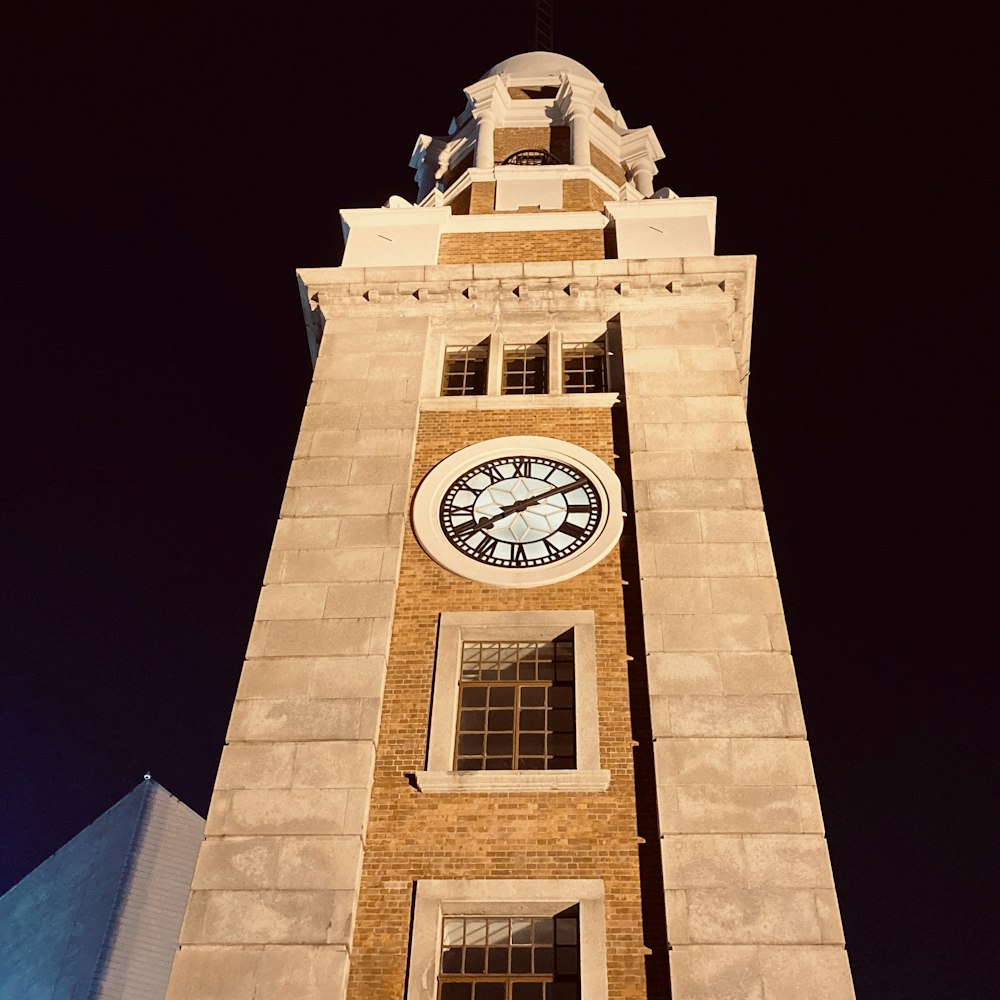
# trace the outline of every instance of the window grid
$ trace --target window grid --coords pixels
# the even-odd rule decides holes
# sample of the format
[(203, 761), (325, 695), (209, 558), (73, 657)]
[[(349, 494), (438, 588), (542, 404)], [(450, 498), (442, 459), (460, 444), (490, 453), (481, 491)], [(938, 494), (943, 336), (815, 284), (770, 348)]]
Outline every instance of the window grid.
[(488, 357), (488, 347), (484, 345), (446, 347), (444, 373), (442, 383), (442, 395), (449, 396), (484, 395), (486, 391), (486, 377)]
[(509, 346), (504, 348), (503, 394), (542, 394), (547, 391), (546, 342)]
[(563, 375), (563, 392), (568, 393), (601, 393), (607, 390), (606, 351), (602, 342), (597, 341), (590, 343), (564, 344), (562, 353)]
[(568, 770), (576, 767), (573, 638), (560, 638), (548, 641), (528, 642), (465, 642), (459, 689), (459, 713), (455, 752), (456, 770)]
[(579, 916), (571, 910), (552, 917), (523, 916), (445, 917), (442, 930), (442, 953), (438, 1000), (579, 1000)]

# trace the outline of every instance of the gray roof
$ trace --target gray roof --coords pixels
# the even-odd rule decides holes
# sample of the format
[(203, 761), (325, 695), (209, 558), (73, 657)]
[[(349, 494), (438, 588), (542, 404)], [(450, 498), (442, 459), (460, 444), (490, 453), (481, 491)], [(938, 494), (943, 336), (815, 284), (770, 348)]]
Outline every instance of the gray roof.
[(164, 996), (204, 827), (203, 819), (155, 782), (145, 780), (0, 898), (0, 1000), (160, 1000)]

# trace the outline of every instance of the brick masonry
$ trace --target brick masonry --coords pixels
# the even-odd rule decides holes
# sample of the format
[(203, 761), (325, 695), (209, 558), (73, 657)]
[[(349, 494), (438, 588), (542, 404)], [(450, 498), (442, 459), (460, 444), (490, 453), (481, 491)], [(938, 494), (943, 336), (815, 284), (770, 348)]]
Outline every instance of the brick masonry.
[(605, 255), (603, 230), (588, 230), (467, 233), (447, 233), (442, 235), (438, 260), (442, 264), (479, 263), (499, 263), (524, 261), (601, 260)]
[[(411, 906), (412, 881), (422, 879), (601, 878), (606, 886), (609, 995), (614, 1000), (646, 998), (621, 570), (617, 552), (577, 578), (551, 587), (511, 590), (471, 583), (445, 571), (428, 559), (408, 529), (404, 540), (354, 940), (348, 996), (362, 998), (402, 997)], [(424, 769), (438, 613), (453, 611), (577, 610), (593, 608), (596, 618), (601, 766), (611, 770), (611, 785), (606, 793), (422, 794), (412, 787), (405, 774)], [(508, 434), (543, 434), (579, 444), (613, 464), (610, 410), (575, 409), (560, 411), (476, 412), (421, 412), (411, 490), (435, 463), (470, 443)]]
[(590, 149), (592, 163), (597, 169), (614, 183), (619, 186), (625, 184), (625, 172), (620, 163), (612, 159), (592, 143)]

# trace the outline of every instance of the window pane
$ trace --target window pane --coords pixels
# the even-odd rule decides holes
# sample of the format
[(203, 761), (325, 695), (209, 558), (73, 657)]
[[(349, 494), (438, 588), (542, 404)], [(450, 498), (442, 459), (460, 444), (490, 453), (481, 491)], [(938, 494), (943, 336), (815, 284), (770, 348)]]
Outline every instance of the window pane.
[(484, 738), (484, 734), (464, 734), (459, 737), (458, 751), (461, 756), (481, 755), (483, 751)]
[(488, 348), (484, 344), (475, 346), (450, 347), (446, 349), (441, 395), (485, 395)]
[(487, 972), (494, 974), (506, 974), (509, 970), (509, 953), (507, 949), (490, 947), (488, 954)]
[(548, 983), (545, 988), (545, 1000), (578, 1000), (579, 996), (579, 987), (576, 983), (570, 982)]
[(607, 391), (606, 358), (606, 351), (602, 342), (598, 341), (593, 343), (571, 344), (564, 344), (562, 351), (563, 377), (563, 392), (568, 393), (595, 393)]
[(515, 688), (511, 685), (496, 685), (489, 688), (489, 703), (491, 707), (513, 707), (514, 703)]
[(487, 738), (487, 744), (486, 751), (488, 756), (501, 756), (508, 757), (513, 754), (513, 733), (491, 734)]
[(546, 340), (538, 343), (506, 347), (504, 354), (503, 389), (504, 394), (538, 394), (547, 392), (546, 356), (547, 352)]
[(514, 947), (511, 952), (511, 971), (515, 973), (530, 973), (532, 970), (532, 953), (531, 949), (527, 947), (519, 948)]
[(463, 731), (483, 731), (485, 728), (485, 721), (486, 713), (483, 711), (462, 711), (460, 718), (460, 726)]
[(548, 946), (536, 948), (534, 954), (534, 971), (537, 973), (549, 973), (553, 971), (554, 965), (553, 949)]
[(543, 1000), (543, 995), (544, 985), (541, 983), (514, 983), (512, 987), (512, 1000)]
[(532, 940), (532, 920), (528, 918), (511, 918), (511, 940), (513, 944), (531, 944)]
[(568, 945), (577, 943), (577, 920), (574, 918), (556, 918), (555, 924), (556, 934), (556, 943), (560, 945)]
[(558, 973), (572, 973), (576, 971), (578, 967), (578, 951), (576, 947), (570, 947), (557, 947), (556, 952), (556, 967), (555, 971)]
[[(546, 769), (567, 769), (575, 766), (575, 721), (572, 640), (561, 637), (555, 640), (504, 642), (464, 642), (463, 647), (463, 669), (459, 687), (459, 710), (455, 768), (459, 770)], [(567, 672), (569, 680), (557, 681), (551, 676), (558, 670)]]
[(506, 984), (502, 982), (498, 983), (478, 982), (475, 987), (475, 1000), (505, 1000), (506, 994)]
[(480, 919), (468, 918), (466, 921), (466, 935), (465, 942), (467, 946), (481, 946), (486, 944), (486, 919)]

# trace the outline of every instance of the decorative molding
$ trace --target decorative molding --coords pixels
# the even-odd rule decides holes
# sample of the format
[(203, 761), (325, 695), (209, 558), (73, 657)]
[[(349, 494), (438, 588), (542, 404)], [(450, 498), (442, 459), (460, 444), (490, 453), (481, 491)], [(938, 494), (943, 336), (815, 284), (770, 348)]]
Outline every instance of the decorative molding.
[(477, 411), (500, 410), (563, 409), (588, 409), (609, 408), (619, 403), (619, 394), (615, 392), (602, 393), (576, 393), (572, 394), (552, 393), (524, 395), (478, 396), (429, 396), (420, 398), (419, 408), (424, 411)]
[(434, 1000), (438, 993), (437, 981), (443, 917), (451, 915), (553, 915), (570, 906), (579, 906), (580, 960), (580, 995), (587, 1000), (608, 1000), (608, 980), (604, 881), (599, 879), (453, 880), (420, 880), (416, 884), (405, 1000)]
[(483, 793), (606, 792), (610, 783), (610, 770), (587, 771), (575, 770), (523, 771), (420, 771), (413, 775), (419, 791), (426, 793), (453, 793), (468, 794)]

